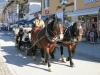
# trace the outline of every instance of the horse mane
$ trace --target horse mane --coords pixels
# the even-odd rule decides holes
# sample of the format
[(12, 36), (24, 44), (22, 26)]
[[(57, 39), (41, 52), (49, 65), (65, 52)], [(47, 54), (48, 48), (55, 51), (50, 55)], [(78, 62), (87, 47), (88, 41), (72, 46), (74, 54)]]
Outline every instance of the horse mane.
[(53, 34), (49, 31), (54, 31), (54, 26), (58, 24), (62, 24), (62, 20), (60, 19), (56, 19), (54, 16), (53, 19), (47, 26), (47, 29), (49, 34), (51, 35)]
[(49, 27), (53, 32), (53, 26), (56, 24), (62, 24), (62, 20), (59, 18), (56, 19), (54, 16), (53, 19), (48, 25), (48, 29)]
[(53, 31), (53, 28), (55, 20), (52, 20), (47, 26), (47, 28)]
[(72, 26), (72, 32), (73, 36), (76, 36), (75, 32), (78, 24), (76, 21)]

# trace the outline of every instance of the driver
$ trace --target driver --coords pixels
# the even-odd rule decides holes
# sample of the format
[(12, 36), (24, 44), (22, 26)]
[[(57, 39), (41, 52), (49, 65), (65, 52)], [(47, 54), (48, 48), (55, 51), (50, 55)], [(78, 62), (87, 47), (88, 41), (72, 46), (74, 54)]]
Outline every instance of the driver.
[(43, 28), (45, 27), (44, 21), (41, 19), (41, 15), (39, 13), (37, 17), (37, 18), (34, 22), (35, 26)]
[(23, 30), (23, 26), (20, 26), (19, 33), (18, 31), (18, 36), (16, 38), (16, 43), (18, 46), (18, 40), (20, 37), (19, 43), (21, 41), (24, 33)]

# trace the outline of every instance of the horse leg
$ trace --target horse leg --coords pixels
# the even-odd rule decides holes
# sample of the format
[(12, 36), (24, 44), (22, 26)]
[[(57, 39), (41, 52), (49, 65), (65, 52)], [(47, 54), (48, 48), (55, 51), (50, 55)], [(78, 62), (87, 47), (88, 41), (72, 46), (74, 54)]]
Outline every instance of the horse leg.
[(54, 52), (53, 50), (50, 54), (52, 59), (54, 59), (55, 58), (54, 53), (55, 49), (54, 47)]
[(73, 64), (72, 57), (74, 56), (74, 52), (76, 51), (72, 51), (68, 50), (69, 54), (69, 58), (68, 58), (70, 61), (70, 67), (74, 67), (74, 62)]
[(41, 56), (42, 54), (41, 58), (43, 65), (45, 63), (44, 52), (43, 48), (42, 50), (41, 48)]
[(36, 52), (36, 48), (34, 47), (33, 46), (32, 51), (33, 60), (36, 61), (36, 57), (35, 56)]
[[(73, 57), (75, 53), (75, 50), (71, 51), (71, 57)], [(69, 57), (68, 58), (67, 56), (66, 61), (69, 61)]]
[(16, 36), (16, 41), (15, 46), (18, 46), (18, 36)]
[(20, 52), (21, 42), (21, 41), (19, 41), (18, 49)]
[(63, 47), (61, 46), (60, 45), (61, 57), (62, 62), (64, 62), (64, 58)]
[(16, 36), (16, 47), (18, 44), (18, 36)]
[(30, 56), (32, 53), (32, 48), (30, 50), (30, 47), (32, 47), (31, 44), (30, 42), (25, 43), (27, 44), (27, 49), (26, 50), (27, 54), (26, 52), (27, 56)]
[(48, 65), (49, 71), (52, 72), (50, 61), (50, 54), (48, 53), (46, 53), (46, 61), (44, 61), (48, 63)]

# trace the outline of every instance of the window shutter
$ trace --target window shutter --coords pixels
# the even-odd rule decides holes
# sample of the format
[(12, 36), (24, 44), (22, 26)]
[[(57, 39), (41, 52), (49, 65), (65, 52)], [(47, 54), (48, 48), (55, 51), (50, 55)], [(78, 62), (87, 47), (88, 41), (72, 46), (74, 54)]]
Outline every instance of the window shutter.
[(44, 5), (44, 9), (45, 7), (45, 0), (43, 1)]
[(60, 0), (60, 2), (61, 4), (62, 0)]
[(48, 6), (49, 8), (50, 4), (49, 0), (48, 1)]

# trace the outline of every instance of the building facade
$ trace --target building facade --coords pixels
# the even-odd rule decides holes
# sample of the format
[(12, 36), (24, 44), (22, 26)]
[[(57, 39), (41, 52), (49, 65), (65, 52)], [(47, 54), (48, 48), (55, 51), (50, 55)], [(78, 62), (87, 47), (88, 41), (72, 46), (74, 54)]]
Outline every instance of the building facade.
[(28, 2), (24, 8), (26, 8), (24, 9), (29, 11), (27, 13), (27, 11), (23, 13), (26, 15), (23, 17), (29, 20), (33, 19), (34, 17), (35, 19), (35, 13), (41, 11), (41, 0), (37, 0), (31, 1), (33, 0), (28, 0)]
[[(53, 0), (55, 1), (51, 0), (42, 0), (42, 15), (44, 16), (57, 13), (62, 12), (62, 9), (60, 9), (56, 10), (57, 6), (61, 6), (61, 4), (63, 1), (67, 1), (65, 0)], [(68, 6), (70, 7), (66, 7), (66, 12), (69, 11), (73, 11), (74, 10), (74, 6)], [(73, 0), (68, 0), (70, 1), (66, 2), (67, 4), (75, 1)]]
[(87, 30), (85, 31), (90, 30), (91, 26), (90, 24), (92, 23), (92, 19), (94, 19), (94, 24), (95, 22), (98, 33), (100, 30), (100, 20), (99, 15), (98, 15), (100, 11), (99, 12), (100, 6), (100, 0), (76, 0), (76, 10), (72, 12), (67, 12), (68, 16), (72, 18), (72, 19), (74, 22), (77, 18), (80, 22), (84, 22), (84, 26), (85, 24), (84, 29)]
[[(97, 30), (99, 33), (100, 29), (100, 17), (98, 15), (100, 11), (99, 12), (100, 6), (100, 0), (68, 0), (66, 4), (68, 4), (72, 2), (74, 2), (74, 5), (72, 6), (66, 7), (65, 13), (66, 11), (65, 15), (68, 15), (66, 16), (71, 18), (71, 21), (75, 21), (76, 19), (80, 21), (79, 22), (83, 23), (81, 22), (83, 22), (85, 26), (84, 27), (85, 31), (86, 30), (90, 28), (91, 18), (95, 20), (94, 21), (97, 25)], [(56, 8), (59, 4), (61, 7), (61, 2), (65, 1), (67, 0), (54, 0), (56, 1), (50, 0), (42, 0), (42, 15), (44, 16), (52, 14), (55, 14), (61, 12), (59, 13), (63, 12), (62, 9), (60, 9), (56, 10)]]

